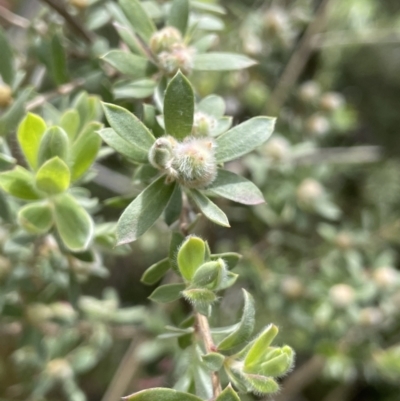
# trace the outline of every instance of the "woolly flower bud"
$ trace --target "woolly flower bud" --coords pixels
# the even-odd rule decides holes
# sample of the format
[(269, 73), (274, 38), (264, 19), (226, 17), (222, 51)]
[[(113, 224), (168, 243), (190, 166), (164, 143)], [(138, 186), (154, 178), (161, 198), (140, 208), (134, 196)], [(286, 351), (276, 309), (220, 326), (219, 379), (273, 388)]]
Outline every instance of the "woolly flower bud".
[(366, 307), (361, 310), (359, 314), (359, 323), (364, 326), (375, 326), (379, 325), (382, 321), (383, 319), (383, 315), (380, 309), (376, 307)]
[(169, 51), (165, 51), (161, 52), (158, 56), (158, 60), (161, 68), (167, 75), (171, 76), (175, 74), (180, 69), (185, 75), (191, 72), (193, 65), (193, 49), (188, 47), (183, 44), (175, 44)]
[(288, 142), (284, 138), (280, 137), (273, 138), (265, 145), (263, 150), (265, 155), (274, 162), (280, 162), (286, 159), (290, 151), (290, 147)]
[(264, 25), (268, 33), (273, 35), (277, 35), (281, 34), (287, 30), (289, 26), (289, 22), (287, 13), (283, 9), (279, 8), (271, 8), (265, 13), (264, 18)]
[(381, 266), (383, 267), (378, 267), (373, 273), (373, 278), (376, 283), (379, 287), (384, 288), (390, 287), (396, 284), (396, 280), (397, 281), (399, 276), (397, 271), (392, 267), (388, 266)]
[(297, 189), (296, 193), (297, 199), (300, 203), (307, 206), (311, 206), (322, 196), (324, 192), (323, 188), (319, 182), (311, 178), (307, 178), (301, 183)]
[(180, 32), (175, 27), (167, 26), (159, 31), (155, 32), (150, 39), (150, 48), (154, 54), (158, 54), (164, 51), (168, 51), (172, 50), (173, 46), (177, 44), (182, 44), (182, 37)]
[(171, 165), (173, 154), (174, 149), (177, 145), (177, 141), (173, 137), (169, 136), (163, 136), (165, 137), (158, 138), (150, 149), (148, 157), (150, 163), (156, 168), (162, 170), (168, 170)]
[(192, 132), (192, 135), (198, 137), (210, 136), (210, 134), (215, 127), (217, 123), (216, 119), (213, 117), (203, 113), (204, 112), (196, 112), (194, 115), (194, 120)]
[(333, 111), (339, 108), (344, 102), (343, 96), (338, 93), (334, 92), (329, 92), (324, 94), (321, 98), (320, 103), (321, 108), (327, 111)]
[(287, 298), (292, 299), (296, 299), (302, 296), (304, 292), (304, 287), (300, 280), (296, 277), (292, 276), (287, 276), (282, 280), (281, 285), (281, 291)]
[(12, 91), (9, 85), (3, 84), (0, 83), (0, 107), (5, 107), (9, 105), (12, 101)]
[(59, 358), (53, 360), (48, 363), (46, 369), (46, 373), (51, 377), (57, 379), (68, 379), (72, 377), (73, 375), (73, 371), (70, 365), (67, 360)]
[(355, 297), (355, 293), (354, 289), (350, 286), (346, 284), (338, 284), (333, 286), (332, 286), (329, 292), (329, 296), (331, 300), (335, 306), (340, 308), (344, 308), (348, 306), (353, 302)]
[(321, 91), (319, 85), (314, 81), (305, 81), (300, 87), (298, 91), (298, 95), (301, 100), (306, 103), (310, 103), (316, 100), (319, 96)]
[(204, 188), (213, 182), (217, 175), (217, 163), (215, 159), (215, 144), (213, 140), (209, 138), (200, 138), (188, 137), (184, 142), (180, 143), (176, 146), (172, 167), (177, 173), (177, 177), (176, 178), (179, 183), (190, 188)]
[(343, 250), (345, 250), (349, 249), (353, 246), (354, 242), (352, 236), (349, 234), (345, 232), (342, 232), (338, 233), (334, 240), (337, 247)]
[(330, 127), (329, 121), (323, 116), (316, 113), (309, 117), (306, 122), (306, 129), (310, 134), (320, 136), (325, 134), (329, 131)]

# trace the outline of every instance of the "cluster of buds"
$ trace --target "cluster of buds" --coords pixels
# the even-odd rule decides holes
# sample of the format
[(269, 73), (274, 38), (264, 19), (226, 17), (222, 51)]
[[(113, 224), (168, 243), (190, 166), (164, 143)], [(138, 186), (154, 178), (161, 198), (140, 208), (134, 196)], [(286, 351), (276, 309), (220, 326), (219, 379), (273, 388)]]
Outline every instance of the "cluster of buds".
[(164, 136), (156, 140), (149, 152), (149, 162), (156, 168), (166, 174), (169, 182), (176, 181), (182, 185), (191, 188), (204, 188), (210, 184), (215, 180), (217, 173), (217, 164), (215, 158), (215, 142), (210, 138), (203, 138), (189, 137), (185, 138), (183, 142), (179, 142), (174, 138), (170, 136)]
[(196, 137), (203, 137), (210, 136), (212, 132), (215, 128), (217, 124), (217, 120), (212, 116), (211, 116), (199, 111), (194, 114), (194, 119), (192, 131), (192, 135)]
[(156, 57), (160, 67), (167, 76), (173, 76), (179, 69), (185, 74), (189, 74), (193, 66), (193, 49), (187, 46), (184, 41), (180, 32), (176, 28), (168, 26), (153, 34), (150, 40), (150, 48)]

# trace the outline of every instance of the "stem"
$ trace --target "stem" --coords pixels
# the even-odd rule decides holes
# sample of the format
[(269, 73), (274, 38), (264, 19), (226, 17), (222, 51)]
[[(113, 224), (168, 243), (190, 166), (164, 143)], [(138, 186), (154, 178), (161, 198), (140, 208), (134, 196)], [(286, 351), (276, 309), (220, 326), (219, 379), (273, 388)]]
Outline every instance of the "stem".
[[(215, 352), (217, 348), (213, 341), (207, 317), (199, 313), (195, 313), (197, 324), (197, 330), (201, 337), (203, 341), (205, 349), (207, 353)], [(213, 399), (216, 399), (222, 390), (219, 375), (217, 372), (212, 372), (211, 377), (213, 389)]]
[(21, 28), (26, 29), (30, 26), (30, 22), (29, 20), (18, 15), (13, 13), (3, 6), (0, 5), (0, 17), (5, 21), (13, 25)]

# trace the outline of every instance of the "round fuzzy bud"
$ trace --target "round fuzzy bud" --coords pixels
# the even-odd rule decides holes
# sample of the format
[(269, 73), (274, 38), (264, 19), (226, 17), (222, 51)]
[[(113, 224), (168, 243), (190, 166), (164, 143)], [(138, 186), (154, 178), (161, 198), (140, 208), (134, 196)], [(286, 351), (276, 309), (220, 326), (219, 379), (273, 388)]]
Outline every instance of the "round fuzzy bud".
[(10, 261), (6, 258), (0, 255), (0, 281), (8, 276), (11, 270), (11, 265)]
[(46, 373), (51, 377), (55, 379), (58, 379), (63, 380), (71, 378), (73, 375), (73, 371), (70, 365), (66, 359), (57, 358), (57, 359), (52, 360), (47, 364), (46, 369)]
[(287, 31), (289, 26), (288, 15), (284, 10), (280, 8), (275, 7), (268, 10), (267, 11), (264, 16), (264, 25), (268, 33), (272, 35), (279, 35)]
[(383, 315), (380, 309), (376, 307), (366, 307), (361, 310), (359, 314), (359, 323), (364, 326), (375, 326), (379, 325), (382, 321), (383, 319)]
[(66, 302), (57, 302), (50, 305), (51, 310), (53, 314), (53, 317), (65, 321), (73, 321), (77, 317), (77, 313), (72, 306), (72, 305)]
[(343, 232), (341, 232), (337, 234), (334, 241), (335, 241), (336, 246), (340, 249), (345, 250), (350, 249), (354, 244), (354, 242), (352, 237), (349, 233)]
[(373, 278), (376, 284), (381, 288), (385, 288), (390, 287), (396, 284), (397, 280), (398, 282), (399, 275), (395, 268), (388, 266), (381, 266), (383, 267), (378, 267), (373, 273)]
[(165, 73), (167, 75), (171, 76), (176, 74), (179, 69), (185, 74), (189, 74), (191, 72), (193, 65), (193, 49), (188, 47), (183, 44), (175, 44), (169, 51), (165, 51), (161, 52), (158, 56), (158, 60), (161, 68)]
[(287, 276), (282, 280), (280, 288), (283, 295), (290, 299), (297, 299), (301, 297), (304, 293), (304, 287), (300, 280), (297, 277), (293, 276)]
[(26, 314), (27, 318), (33, 326), (34, 325), (39, 325), (49, 320), (53, 317), (53, 313), (51, 309), (48, 305), (40, 303), (36, 303), (28, 306), (26, 310)]
[(176, 147), (177, 141), (173, 137), (169, 136), (163, 136), (165, 137), (158, 138), (155, 142), (150, 149), (148, 157), (150, 163), (156, 168), (161, 170), (165, 170), (169, 168), (172, 161), (174, 148)]
[(217, 122), (215, 118), (206, 114), (202, 112), (196, 112), (194, 115), (194, 120), (192, 132), (192, 135), (198, 137), (202, 137), (209, 136), (212, 131), (216, 126)]
[(75, 7), (82, 10), (88, 7), (88, 0), (69, 0), (70, 4)]
[(328, 92), (323, 95), (320, 100), (320, 106), (323, 110), (330, 111), (330, 112), (338, 109), (344, 102), (344, 100), (341, 94), (334, 92)]
[(274, 162), (280, 162), (284, 160), (288, 157), (290, 150), (290, 146), (286, 139), (281, 137), (275, 137), (270, 140), (266, 144), (263, 149), (263, 153), (270, 159)]
[(306, 81), (300, 86), (298, 91), (298, 95), (301, 100), (306, 103), (311, 103), (315, 101), (320, 95), (321, 90), (320, 89), (319, 85), (314, 81)]
[(182, 36), (178, 29), (168, 26), (154, 33), (150, 39), (150, 48), (154, 54), (158, 54), (164, 51), (170, 51), (174, 45), (183, 43)]
[(339, 308), (344, 308), (348, 306), (353, 302), (355, 297), (355, 293), (354, 289), (350, 286), (346, 284), (338, 284), (331, 287), (329, 292), (329, 296), (334, 305)]
[(191, 188), (204, 188), (213, 182), (217, 175), (217, 164), (214, 153), (215, 147), (214, 141), (209, 138), (200, 138), (188, 137), (184, 142), (180, 143), (176, 146), (172, 167), (177, 173), (177, 181), (184, 186)]
[(1, 84), (0, 82), (0, 107), (6, 107), (12, 103), (12, 91), (11, 87), (5, 84)]
[(323, 116), (317, 113), (309, 117), (306, 121), (306, 129), (310, 134), (320, 136), (325, 134), (329, 131), (330, 127), (329, 121)]
[(324, 190), (319, 182), (311, 178), (306, 178), (308, 179), (303, 180), (297, 189), (296, 194), (297, 199), (299, 203), (306, 206), (310, 206), (314, 205), (317, 200), (324, 194)]

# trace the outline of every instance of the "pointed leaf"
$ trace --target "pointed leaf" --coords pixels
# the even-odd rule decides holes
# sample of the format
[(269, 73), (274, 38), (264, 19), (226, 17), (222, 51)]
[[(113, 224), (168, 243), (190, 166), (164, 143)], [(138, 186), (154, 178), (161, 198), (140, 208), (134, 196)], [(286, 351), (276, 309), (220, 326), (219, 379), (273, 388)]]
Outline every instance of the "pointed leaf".
[(225, 358), (225, 356), (219, 353), (215, 352), (211, 352), (201, 357), (203, 362), (210, 371), (217, 371), (221, 369), (223, 365)]
[(255, 318), (254, 300), (251, 294), (244, 290), (243, 289), (244, 299), (244, 307), (241, 320), (238, 325), (234, 332), (229, 335), (220, 342), (218, 346), (218, 350), (228, 350), (248, 340), (252, 333), (254, 328)]
[(207, 218), (215, 223), (225, 227), (230, 227), (229, 222), (224, 212), (215, 204), (209, 199), (205, 196), (199, 191), (194, 189), (190, 189), (190, 195), (200, 210)]
[(190, 289), (182, 292), (183, 297), (190, 303), (191, 303), (198, 312), (204, 315), (209, 316), (209, 308), (215, 301), (217, 297), (216, 297), (215, 293), (207, 289)]
[(69, 140), (68, 136), (65, 131), (61, 128), (57, 126), (53, 126), (47, 130), (44, 134), (42, 138), (39, 146), (38, 157), (38, 167), (42, 165), (45, 162), (57, 156), (62, 160), (67, 161), (68, 157), (69, 145)]
[(13, 52), (5, 32), (1, 26), (0, 29), (0, 52), (2, 59), (0, 65), (0, 76), (4, 82), (10, 86), (12, 86), (14, 78), (15, 73)]
[(223, 117), (226, 108), (224, 99), (222, 97), (215, 95), (209, 95), (200, 101), (197, 107), (198, 111), (200, 111), (206, 114), (214, 117), (217, 118)]
[(164, 100), (164, 116), (165, 126), (167, 134), (171, 135), (180, 140), (191, 134), (192, 130), (194, 114), (194, 94), (192, 86), (185, 76), (179, 71), (171, 80), (167, 87)]
[(160, 303), (167, 303), (172, 302), (182, 297), (182, 291), (186, 288), (186, 284), (180, 283), (178, 284), (170, 284), (159, 286), (149, 297), (149, 299), (155, 302)]
[(205, 245), (204, 241), (200, 238), (195, 236), (189, 236), (184, 242), (178, 251), (177, 260), (179, 270), (184, 278), (189, 281), (192, 279), (197, 269), (202, 265), (204, 261)]
[(227, 266), (229, 270), (231, 270), (238, 264), (242, 257), (243, 256), (238, 253), (232, 252), (225, 252), (227, 253), (213, 254), (211, 256), (211, 260), (216, 260), (220, 258), (223, 259)]
[(38, 234), (43, 234), (49, 231), (53, 224), (53, 216), (51, 206), (47, 203), (33, 203), (25, 206), (19, 210), (18, 215), (18, 221), (21, 226), (25, 228), (29, 233)]
[(141, 282), (148, 285), (153, 285), (157, 283), (166, 273), (170, 268), (171, 266), (168, 258), (165, 258), (149, 267), (144, 273), (141, 278)]
[(21, 199), (30, 200), (40, 199), (41, 196), (35, 188), (34, 183), (34, 177), (31, 172), (28, 171), (22, 167), (16, 166), (13, 170), (4, 172), (0, 174), (0, 186), (4, 191), (13, 196)]
[(201, 265), (196, 271), (193, 277), (192, 284), (196, 287), (204, 287), (213, 290), (217, 289), (219, 285), (223, 280), (226, 275), (226, 271), (225, 264), (220, 258), (218, 261), (213, 261), (207, 262)]
[(249, 390), (259, 395), (275, 393), (279, 390), (279, 386), (277, 382), (272, 378), (254, 374), (244, 374), (243, 376), (248, 384)]
[(117, 230), (117, 245), (128, 243), (134, 241), (148, 230), (155, 222), (159, 218), (169, 201), (175, 188), (175, 184), (165, 184), (165, 177), (161, 176), (156, 180), (134, 199), (130, 205), (125, 210), (118, 221)]
[(119, 3), (126, 16), (135, 32), (137, 32), (144, 40), (148, 42), (153, 33), (157, 30), (153, 22), (147, 14), (139, 0), (119, 0)]
[(216, 399), (215, 401), (240, 401), (240, 399), (238, 395), (233, 389), (230, 384), (221, 392), (221, 393)]
[(165, 210), (164, 217), (166, 224), (170, 226), (172, 224), (177, 220), (179, 219), (181, 213), (182, 207), (182, 193), (181, 189), (179, 185), (176, 185), (175, 189), (167, 206)]
[(77, 110), (73, 109), (68, 109), (62, 116), (60, 121), (60, 125), (64, 130), (67, 134), (71, 141), (73, 141), (77, 134), (80, 127), (80, 116)]
[(173, 0), (172, 3), (167, 21), (167, 26), (172, 26), (176, 28), (184, 35), (185, 35), (188, 23), (189, 13), (189, 0)]
[(279, 377), (286, 374), (291, 368), (293, 364), (294, 356), (293, 350), (290, 347), (286, 346), (282, 349), (282, 353), (280, 355), (273, 358), (262, 364), (260, 368), (260, 373), (263, 375), (273, 377)]
[(253, 60), (244, 55), (231, 53), (226, 53), (211, 52), (207, 53), (202, 53), (194, 55), (194, 65), (193, 69), (197, 70), (206, 71), (221, 71), (238, 70), (250, 67), (256, 64), (256, 61)]
[(44, 134), (46, 130), (46, 124), (44, 120), (39, 116), (31, 113), (28, 113), (21, 123), (18, 128), (17, 135), (18, 141), (25, 157), (28, 163), (33, 169), (37, 168), (38, 155), (39, 147), (41, 139)]
[(164, 388), (151, 388), (153, 389), (144, 390), (123, 398), (124, 401), (203, 401), (198, 397), (187, 393), (179, 392), (175, 390)]
[(236, 159), (248, 153), (265, 142), (273, 132), (275, 124), (275, 118), (265, 117), (255, 117), (233, 128), (216, 139), (217, 146), (216, 151), (216, 158), (219, 163)]
[(150, 65), (149, 61), (145, 58), (135, 54), (124, 51), (118, 50), (112, 50), (105, 55), (101, 58), (120, 72), (134, 79), (145, 78), (150, 70)]
[(115, 84), (113, 89), (114, 99), (143, 99), (151, 96), (154, 92), (157, 85), (156, 81), (152, 79), (143, 79), (132, 82), (122, 81)]
[(55, 199), (55, 221), (58, 232), (65, 246), (69, 249), (75, 252), (84, 251), (89, 245), (92, 239), (94, 230), (93, 226), (93, 222), (91, 218), (84, 208), (69, 194), (63, 194)]
[(70, 171), (66, 163), (57, 156), (42, 164), (36, 175), (36, 185), (38, 189), (49, 194), (56, 194), (61, 193), (68, 189), (70, 182)]

